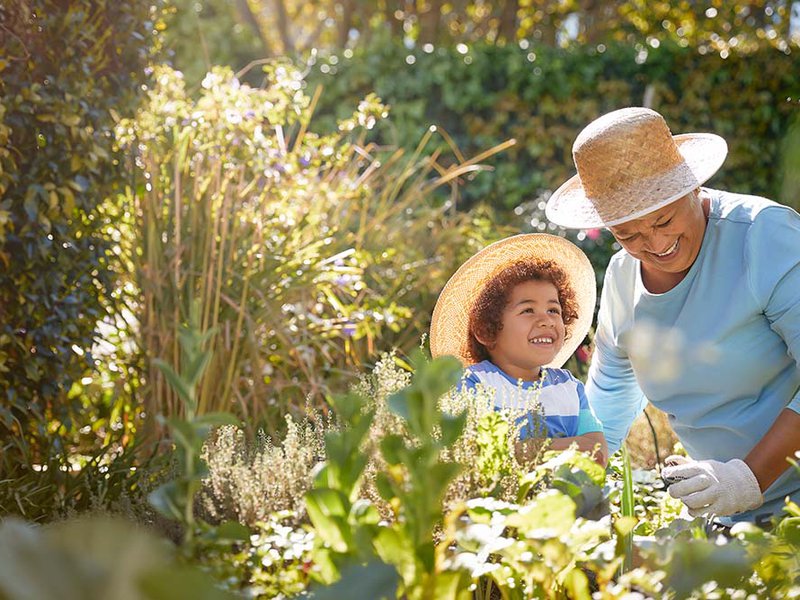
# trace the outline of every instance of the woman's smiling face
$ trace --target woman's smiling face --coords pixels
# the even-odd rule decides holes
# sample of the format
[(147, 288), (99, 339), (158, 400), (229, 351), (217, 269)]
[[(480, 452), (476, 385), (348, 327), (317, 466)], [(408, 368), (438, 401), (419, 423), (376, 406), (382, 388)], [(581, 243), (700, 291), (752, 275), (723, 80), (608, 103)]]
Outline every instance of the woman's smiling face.
[(620, 245), (633, 257), (641, 261), (643, 270), (655, 274), (685, 274), (695, 261), (700, 251), (706, 227), (706, 215), (703, 204), (696, 192), (692, 192), (670, 204), (641, 218), (609, 228)]

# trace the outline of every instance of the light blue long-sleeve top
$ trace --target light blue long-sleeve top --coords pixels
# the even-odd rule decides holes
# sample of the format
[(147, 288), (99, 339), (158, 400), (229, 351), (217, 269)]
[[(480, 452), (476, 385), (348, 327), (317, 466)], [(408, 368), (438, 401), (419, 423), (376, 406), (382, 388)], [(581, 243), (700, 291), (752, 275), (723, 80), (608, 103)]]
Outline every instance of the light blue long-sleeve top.
[[(691, 458), (725, 461), (744, 457), (759, 442), (785, 407), (800, 413), (800, 217), (791, 209), (762, 198), (706, 189), (711, 198), (708, 221), (699, 255), (684, 279), (676, 287), (662, 294), (649, 293), (642, 284), (640, 262), (621, 250), (612, 258), (606, 272), (599, 310), (596, 343), (586, 389), (590, 405), (602, 423), (610, 451), (618, 449), (647, 400), (666, 413), (673, 428)], [(756, 510), (732, 516), (732, 520), (754, 520), (765, 514), (779, 514), (787, 495), (800, 502), (800, 475), (787, 464), (787, 470), (764, 492), (765, 504)]]

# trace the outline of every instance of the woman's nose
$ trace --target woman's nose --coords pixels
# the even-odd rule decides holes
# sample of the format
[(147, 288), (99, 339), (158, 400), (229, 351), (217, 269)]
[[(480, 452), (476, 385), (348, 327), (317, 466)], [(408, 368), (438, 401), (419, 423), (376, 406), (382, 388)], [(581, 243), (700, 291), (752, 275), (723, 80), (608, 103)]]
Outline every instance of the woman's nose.
[(642, 248), (647, 251), (653, 253), (662, 253), (669, 249), (669, 248), (674, 242), (674, 235), (671, 236), (664, 233), (654, 233), (644, 238), (642, 242)]

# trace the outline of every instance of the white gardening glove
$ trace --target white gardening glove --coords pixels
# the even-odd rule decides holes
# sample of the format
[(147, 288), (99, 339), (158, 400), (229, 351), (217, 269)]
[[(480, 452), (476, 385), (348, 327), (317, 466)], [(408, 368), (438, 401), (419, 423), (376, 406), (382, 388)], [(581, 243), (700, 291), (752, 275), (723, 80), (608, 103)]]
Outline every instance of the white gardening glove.
[(694, 461), (680, 456), (669, 456), (665, 462), (669, 465), (662, 470), (662, 478), (680, 480), (670, 485), (668, 491), (671, 496), (684, 502), (692, 516), (715, 514), (721, 517), (757, 508), (763, 504), (763, 496), (756, 477), (746, 463), (739, 459), (733, 459), (726, 462), (711, 460)]

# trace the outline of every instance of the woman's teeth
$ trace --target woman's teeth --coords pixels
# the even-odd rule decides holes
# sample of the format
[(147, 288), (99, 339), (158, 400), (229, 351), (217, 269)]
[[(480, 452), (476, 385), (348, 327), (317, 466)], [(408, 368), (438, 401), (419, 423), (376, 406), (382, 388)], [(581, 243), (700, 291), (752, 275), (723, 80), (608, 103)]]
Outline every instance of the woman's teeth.
[(662, 253), (653, 253), (657, 256), (660, 257), (664, 257), (669, 255), (673, 253), (676, 249), (678, 244), (678, 240), (676, 238), (676, 240), (672, 246), (666, 251)]

